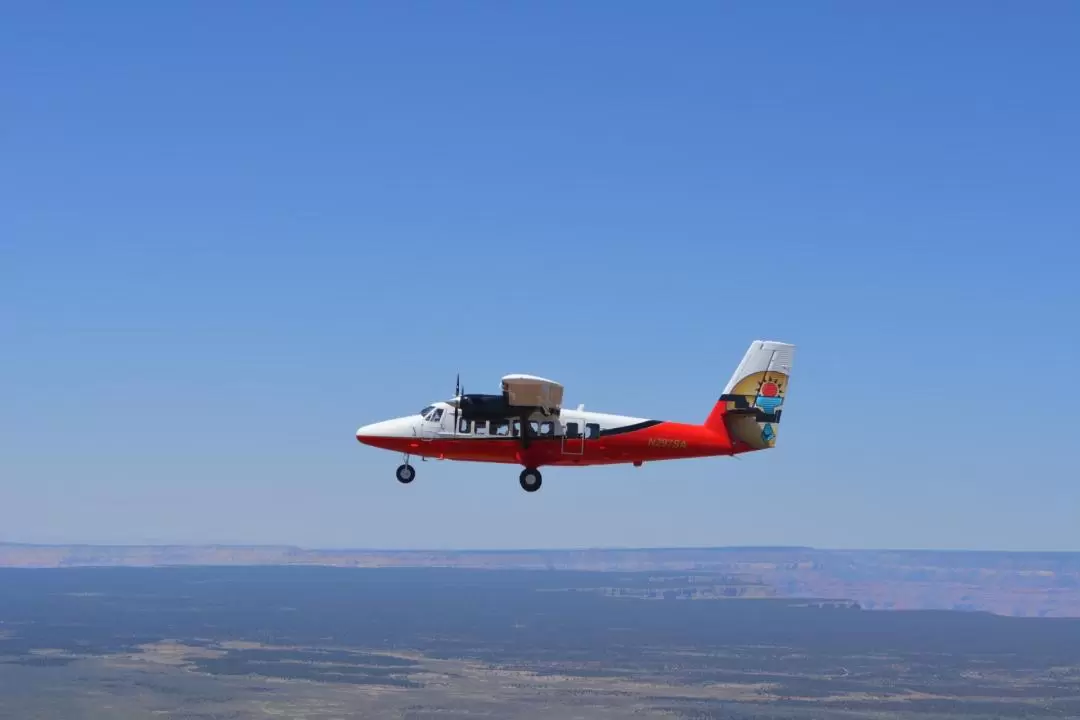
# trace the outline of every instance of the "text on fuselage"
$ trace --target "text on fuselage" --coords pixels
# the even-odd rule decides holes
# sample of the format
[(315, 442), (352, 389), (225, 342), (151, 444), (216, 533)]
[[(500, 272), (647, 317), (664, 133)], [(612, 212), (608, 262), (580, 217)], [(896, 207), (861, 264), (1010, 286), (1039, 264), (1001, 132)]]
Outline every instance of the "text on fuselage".
[(674, 448), (683, 449), (687, 448), (687, 442), (684, 440), (665, 438), (648, 438), (648, 446), (651, 447)]

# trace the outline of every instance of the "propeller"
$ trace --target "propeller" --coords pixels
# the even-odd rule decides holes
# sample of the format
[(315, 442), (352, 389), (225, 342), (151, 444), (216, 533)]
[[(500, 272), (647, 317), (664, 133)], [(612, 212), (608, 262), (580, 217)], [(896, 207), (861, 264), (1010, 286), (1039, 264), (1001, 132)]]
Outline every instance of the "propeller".
[(455, 389), (455, 399), (456, 397), (454, 413), (454, 433), (458, 432), (459, 422), (459, 414), (461, 402), (462, 392), (460, 378), (460, 373), (457, 374)]

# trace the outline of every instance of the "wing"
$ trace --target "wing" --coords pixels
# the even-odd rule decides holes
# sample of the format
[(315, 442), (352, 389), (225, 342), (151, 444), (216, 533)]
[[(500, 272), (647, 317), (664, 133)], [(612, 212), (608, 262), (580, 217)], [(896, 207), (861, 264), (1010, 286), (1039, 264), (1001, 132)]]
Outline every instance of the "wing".
[(561, 409), (563, 398), (563, 386), (555, 381), (531, 375), (519, 374), (513, 374), (502, 377), (502, 390), (510, 406), (518, 407), (530, 407), (539, 408), (547, 414), (555, 414)]

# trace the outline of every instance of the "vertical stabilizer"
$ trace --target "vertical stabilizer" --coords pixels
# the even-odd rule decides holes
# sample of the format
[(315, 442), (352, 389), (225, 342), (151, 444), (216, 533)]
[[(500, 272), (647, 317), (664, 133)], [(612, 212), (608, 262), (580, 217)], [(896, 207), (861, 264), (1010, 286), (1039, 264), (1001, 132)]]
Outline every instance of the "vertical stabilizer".
[(705, 426), (725, 431), (733, 441), (744, 443), (754, 450), (771, 448), (775, 446), (780, 420), (788, 391), (795, 346), (790, 344), (772, 341), (753, 341), (725, 388), (722, 395), (706, 421)]

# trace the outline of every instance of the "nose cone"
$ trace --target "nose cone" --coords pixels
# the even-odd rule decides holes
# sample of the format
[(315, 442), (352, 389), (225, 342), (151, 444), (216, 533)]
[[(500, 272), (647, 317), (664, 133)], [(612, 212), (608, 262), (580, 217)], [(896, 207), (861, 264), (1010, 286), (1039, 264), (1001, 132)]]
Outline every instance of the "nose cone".
[(357, 429), (356, 436), (358, 441), (365, 444), (371, 444), (371, 442), (381, 437), (385, 437), (388, 424), (387, 422), (379, 422), (371, 424), (365, 425)]
[(401, 418), (374, 423), (363, 426), (356, 431), (357, 441), (369, 445), (374, 445), (385, 439), (411, 437), (412, 433), (412, 418)]

